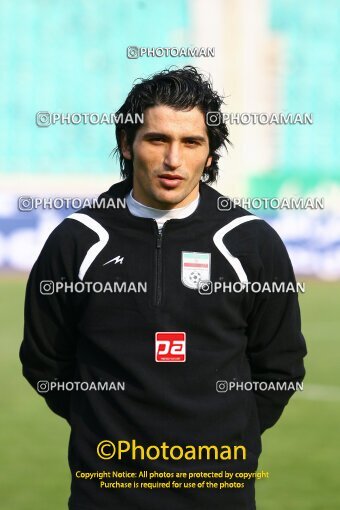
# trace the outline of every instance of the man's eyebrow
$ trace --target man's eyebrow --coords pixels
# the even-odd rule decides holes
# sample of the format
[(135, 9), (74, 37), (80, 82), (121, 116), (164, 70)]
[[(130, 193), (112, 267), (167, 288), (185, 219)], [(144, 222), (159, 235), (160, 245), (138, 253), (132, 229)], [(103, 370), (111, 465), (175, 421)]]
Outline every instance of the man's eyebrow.
[(190, 139), (198, 141), (205, 141), (207, 140), (206, 137), (205, 137), (201, 135), (187, 135), (189, 136), (184, 136), (183, 139)]
[[(160, 132), (146, 132), (143, 136), (143, 138), (148, 138), (159, 137), (168, 139), (171, 138), (170, 136), (164, 133)], [(187, 140), (187, 139), (199, 141), (206, 141), (206, 139), (204, 136), (200, 135), (187, 135), (182, 137), (183, 140)]]
[(145, 132), (143, 136), (144, 138), (149, 137), (164, 137), (168, 138), (168, 135), (164, 134), (166, 133), (156, 132)]

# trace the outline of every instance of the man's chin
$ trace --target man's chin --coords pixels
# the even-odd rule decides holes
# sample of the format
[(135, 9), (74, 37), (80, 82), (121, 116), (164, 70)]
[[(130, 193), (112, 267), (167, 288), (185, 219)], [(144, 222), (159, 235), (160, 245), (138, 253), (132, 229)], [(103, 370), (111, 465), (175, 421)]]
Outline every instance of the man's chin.
[(154, 194), (154, 200), (159, 203), (159, 208), (165, 209), (169, 209), (184, 201), (187, 195), (183, 190), (171, 189), (173, 190), (160, 190)]

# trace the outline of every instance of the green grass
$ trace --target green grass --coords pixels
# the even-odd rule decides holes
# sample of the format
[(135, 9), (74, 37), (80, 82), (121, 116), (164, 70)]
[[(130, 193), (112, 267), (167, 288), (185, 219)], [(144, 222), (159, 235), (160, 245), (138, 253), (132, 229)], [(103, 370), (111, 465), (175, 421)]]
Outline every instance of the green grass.
[[(339, 305), (340, 287), (339, 283), (313, 282), (306, 284), (306, 293), (300, 296), (303, 330), (307, 342), (308, 354), (305, 361), (307, 374), (304, 383), (307, 395), (309, 385), (316, 385), (325, 388), (320, 396), (311, 394), (312, 399), (307, 399), (304, 394), (297, 394), (293, 397), (277, 425), (263, 434), (263, 453), (260, 460), (259, 468), (270, 472), (270, 478), (257, 484), (257, 496), (258, 510), (335, 510), (340, 508), (339, 469), (340, 444), (339, 440), (340, 422), (340, 394), (339, 371), (340, 346), (339, 341)], [(328, 396), (327, 389), (328, 385), (332, 387), (329, 400), (324, 398)]]
[[(300, 297), (304, 333), (307, 340), (309, 354), (306, 360), (307, 377), (305, 381), (306, 393), (309, 383), (325, 389), (321, 395), (311, 393), (308, 400), (304, 394), (294, 396), (277, 425), (263, 434), (263, 450), (259, 468), (270, 472), (270, 479), (257, 482), (257, 510), (338, 510), (340, 506), (339, 478), (340, 384), (338, 379), (340, 351), (339, 336), (339, 283), (313, 282), (306, 284), (306, 293)], [(2, 501), (1, 508), (15, 510), (61, 510), (66, 508), (69, 493), (70, 475), (67, 463), (68, 425), (50, 412), (42, 398), (38, 397), (22, 376), (18, 353), (22, 335), (23, 306), (25, 282), (23, 278), (8, 277), (1, 280), (1, 296), (0, 319), (2, 333), (1, 348), (1, 371), (2, 377), (0, 431), (2, 468), (0, 474)], [(327, 399), (327, 386), (333, 387)]]
[(0, 508), (15, 510), (57, 510), (66, 509), (69, 494), (70, 474), (67, 462), (67, 453), (69, 426), (62, 420), (49, 411), (43, 399), (37, 395), (21, 375), (21, 364), (18, 358), (19, 347), (22, 339), (23, 321), (23, 311), (25, 280), (16, 278), (3, 278), (1, 282), (1, 305), (0, 309), (1, 339), (1, 366), (2, 382), (1, 395), (0, 436), (2, 467), (0, 471), (0, 480), (2, 500)]

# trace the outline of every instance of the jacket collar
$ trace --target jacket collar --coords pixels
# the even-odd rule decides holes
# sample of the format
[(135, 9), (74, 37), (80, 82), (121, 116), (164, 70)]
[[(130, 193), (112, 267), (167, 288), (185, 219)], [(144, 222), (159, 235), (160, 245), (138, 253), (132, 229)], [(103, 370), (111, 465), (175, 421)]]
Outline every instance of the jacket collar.
[[(213, 216), (217, 213), (218, 215), (217, 200), (221, 193), (219, 193), (208, 185), (202, 182), (199, 183), (200, 200), (197, 208), (190, 216), (180, 219), (173, 219), (168, 221), (184, 224), (190, 223), (192, 221), (200, 219), (206, 219)], [(110, 200), (115, 199), (123, 200), (132, 188), (132, 181), (125, 179), (111, 186), (107, 191), (100, 195), (100, 199)], [(141, 218), (132, 215), (127, 208), (117, 208), (116, 213), (123, 215), (125, 219), (134, 219), (140, 221), (148, 222), (153, 221), (148, 218)]]

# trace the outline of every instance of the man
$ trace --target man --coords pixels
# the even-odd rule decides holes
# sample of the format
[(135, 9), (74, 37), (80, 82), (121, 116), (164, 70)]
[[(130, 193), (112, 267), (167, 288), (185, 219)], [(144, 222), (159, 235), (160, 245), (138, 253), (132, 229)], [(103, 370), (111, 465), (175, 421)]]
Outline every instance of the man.
[[(134, 86), (118, 113), (124, 118), (129, 114), (144, 114), (144, 122), (139, 124), (117, 124), (117, 147), (123, 179), (101, 196), (101, 206), (84, 209), (68, 217), (52, 232), (31, 272), (26, 293), (24, 338), (20, 354), (25, 377), (36, 388), (39, 381), (44, 381), (40, 392), (54, 381), (60, 386), (43, 394), (50, 408), (68, 421), (71, 427), (69, 454), (72, 482), (69, 508), (73, 510), (143, 509), (148, 510), (255, 509), (254, 480), (246, 482), (234, 473), (255, 472), (261, 448), (260, 434), (277, 421), (294, 390), (291, 386), (304, 378), (303, 356), (307, 353), (301, 332), (298, 300), (295, 292), (247, 292), (250, 282), (287, 284), (295, 282), (292, 266), (282, 241), (267, 223), (239, 207), (218, 208), (219, 194), (207, 184), (216, 181), (220, 147), (229, 142), (227, 127), (222, 123), (211, 127), (206, 121), (208, 112), (220, 112), (222, 100), (203, 76), (193, 67), (187, 66), (182, 69), (164, 71)], [(67, 382), (112, 383), (116, 386), (110, 391), (66, 391)], [(46, 281), (68, 283), (60, 292), (46, 292)], [(94, 282), (112, 286), (114, 292), (95, 292)], [(235, 390), (235, 384), (257, 383), (251, 391)], [(120, 472), (127, 484), (115, 485), (114, 472)], [(112, 202), (125, 198), (127, 207), (112, 207)], [(263, 387), (263, 383), (281, 384), (279, 391)], [(81, 289), (88, 283), (83, 292), (69, 292), (73, 284)], [(124, 382), (124, 392), (116, 389)]]

